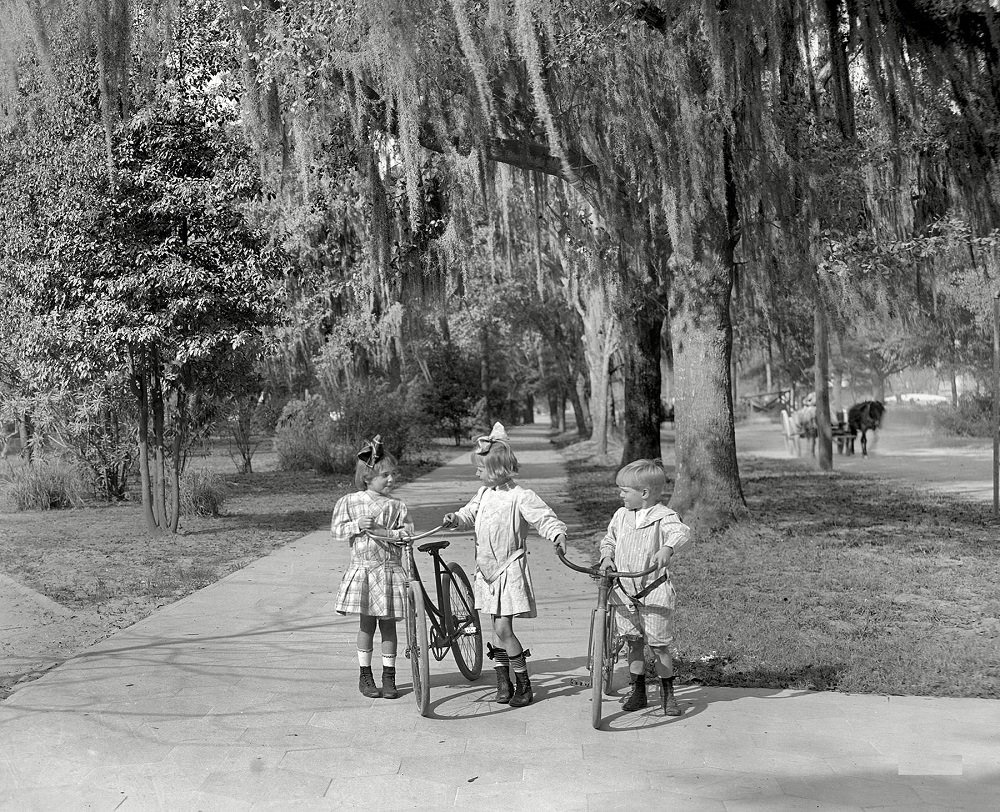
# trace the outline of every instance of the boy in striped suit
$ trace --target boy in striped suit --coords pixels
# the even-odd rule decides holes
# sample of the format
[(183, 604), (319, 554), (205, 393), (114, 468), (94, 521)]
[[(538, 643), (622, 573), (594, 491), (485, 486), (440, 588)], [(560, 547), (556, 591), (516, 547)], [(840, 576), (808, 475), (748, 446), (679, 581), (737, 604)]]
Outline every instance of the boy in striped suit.
[(642, 578), (619, 580), (619, 588), (612, 591), (610, 598), (616, 609), (618, 631), (627, 639), (629, 667), (632, 690), (622, 706), (625, 711), (638, 710), (647, 706), (644, 645), (648, 644), (656, 659), (656, 672), (661, 682), (661, 705), (665, 716), (679, 716), (682, 712), (675, 699), (673, 684), (674, 674), (671, 650), (675, 648), (673, 640), (673, 613), (675, 605), (675, 593), (667, 567), (675, 551), (690, 540), (691, 531), (674, 511), (659, 502), (667, 484), (660, 460), (639, 459), (626, 465), (617, 474), (616, 481), (623, 504), (615, 513), (600, 546), (601, 568), (635, 572), (646, 570), (655, 563), (657, 569)]

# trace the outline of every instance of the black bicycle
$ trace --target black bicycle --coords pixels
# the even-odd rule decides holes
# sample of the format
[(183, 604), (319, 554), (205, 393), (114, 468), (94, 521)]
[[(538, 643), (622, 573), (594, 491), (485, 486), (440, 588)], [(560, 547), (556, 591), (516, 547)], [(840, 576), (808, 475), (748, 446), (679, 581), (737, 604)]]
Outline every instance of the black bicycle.
[(408, 578), (405, 603), (406, 655), (411, 664), (414, 696), (422, 717), (428, 715), (430, 706), (429, 655), (440, 661), (451, 651), (462, 674), (468, 681), (474, 681), (481, 675), (483, 663), (483, 641), (479, 615), (476, 609), (471, 584), (462, 567), (457, 562), (444, 562), (440, 552), (449, 546), (449, 540), (438, 540), (419, 545), (417, 550), (430, 554), (434, 563), (434, 582), (437, 604), (428, 595), (419, 574), (413, 552), (414, 542), (440, 532), (442, 525), (426, 532), (400, 538), (383, 536), (368, 532), (369, 537), (381, 542), (395, 544), (402, 548), (403, 566)]
[(597, 604), (592, 611), (588, 652), (587, 667), (591, 674), (592, 702), (592, 724), (595, 729), (601, 728), (603, 695), (612, 695), (614, 670), (621, 652), (626, 642), (617, 629), (615, 604), (608, 603), (611, 590), (618, 586), (617, 581), (622, 578), (641, 578), (657, 569), (656, 564), (641, 572), (620, 572), (613, 570), (603, 571), (597, 566), (585, 567), (569, 561), (561, 549), (557, 549), (557, 556), (564, 565), (576, 571), (589, 575), (598, 581), (598, 591)]

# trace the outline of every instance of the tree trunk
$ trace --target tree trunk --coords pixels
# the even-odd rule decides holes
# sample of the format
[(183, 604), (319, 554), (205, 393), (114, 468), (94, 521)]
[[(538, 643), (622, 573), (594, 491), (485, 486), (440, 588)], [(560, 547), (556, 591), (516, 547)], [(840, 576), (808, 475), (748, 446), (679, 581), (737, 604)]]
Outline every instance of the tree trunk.
[(179, 429), (173, 440), (173, 464), (171, 468), (171, 489), (169, 507), (169, 517), (168, 528), (171, 533), (177, 533), (179, 527), (180, 509), (180, 467), (178, 463), (181, 454), (182, 438)]
[(661, 457), (660, 433), (660, 338), (664, 315), (660, 302), (646, 299), (628, 320), (628, 314), (619, 314), (619, 321), (623, 324), (624, 380), (624, 419), (625, 439), (621, 461), (622, 465), (637, 459), (657, 459)]
[(154, 353), (152, 361), (152, 369), (150, 397), (153, 421), (153, 444), (154, 458), (153, 481), (153, 510), (157, 527), (162, 530), (167, 527), (166, 502), (166, 479), (164, 445), (164, 407), (161, 380), (159, 373), (158, 356)]
[(581, 440), (587, 440), (591, 438), (593, 431), (592, 416), (590, 412), (590, 406), (587, 394), (587, 378), (579, 371), (575, 376), (575, 388), (574, 409), (579, 404), (578, 424), (577, 433)]
[(583, 323), (583, 346), (590, 382), (590, 400), (591, 436), (596, 442), (595, 455), (607, 454), (608, 442), (608, 426), (610, 403), (610, 391), (609, 368), (610, 360), (620, 343), (620, 329), (617, 321), (611, 313), (608, 300), (608, 293), (603, 284), (590, 285), (580, 294), (577, 308)]
[(574, 413), (578, 437), (585, 438), (589, 436), (589, 429), (583, 401), (581, 395), (580, 390), (578, 386), (571, 386), (569, 390), (569, 397)]
[(670, 504), (692, 526), (711, 528), (748, 515), (738, 471), (730, 380), (730, 359), (732, 347), (732, 327), (730, 319), (730, 300), (733, 282), (732, 265), (724, 253), (713, 256), (707, 252), (708, 256), (675, 274), (671, 292), (671, 331), (674, 355), (676, 442), (676, 480)]
[(559, 397), (554, 391), (550, 391), (547, 396), (550, 419), (550, 427), (555, 430), (559, 431)]
[(830, 403), (828, 383), (829, 369), (827, 322), (821, 295), (817, 287), (815, 291), (814, 312), (814, 353), (815, 357), (814, 382), (816, 401), (817, 460), (820, 470), (829, 471), (833, 470), (832, 453), (832, 434), (830, 420)]
[(143, 514), (148, 530), (153, 533), (157, 532), (159, 528), (156, 522), (152, 501), (152, 490), (150, 473), (148, 440), (149, 432), (149, 410), (148, 383), (144, 368), (132, 374), (132, 388), (138, 404), (138, 458), (140, 478), (141, 499)]
[(33, 439), (34, 431), (30, 412), (24, 411), (20, 416), (18, 423), (18, 432), (21, 444), (21, 449), (20, 454), (26, 460), (29, 465), (34, 462), (34, 446)]

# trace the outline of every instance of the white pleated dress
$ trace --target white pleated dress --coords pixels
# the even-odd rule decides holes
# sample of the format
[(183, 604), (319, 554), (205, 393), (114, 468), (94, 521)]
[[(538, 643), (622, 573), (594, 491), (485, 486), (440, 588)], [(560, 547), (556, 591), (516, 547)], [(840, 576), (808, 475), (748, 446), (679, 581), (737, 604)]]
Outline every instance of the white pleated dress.
[(476, 568), (474, 588), (477, 609), (495, 616), (512, 616), (531, 618), (538, 616), (526, 553), (526, 538), (530, 527), (549, 541), (566, 532), (566, 526), (535, 492), (510, 481), (495, 487), (482, 487), (473, 498), (455, 514), (461, 530), (475, 528), (476, 542)]

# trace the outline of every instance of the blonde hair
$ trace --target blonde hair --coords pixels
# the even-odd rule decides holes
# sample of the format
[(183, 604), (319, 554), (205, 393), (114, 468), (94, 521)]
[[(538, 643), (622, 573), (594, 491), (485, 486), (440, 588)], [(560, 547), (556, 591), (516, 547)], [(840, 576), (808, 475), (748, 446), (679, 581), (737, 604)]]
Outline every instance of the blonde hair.
[(369, 482), (378, 474), (394, 472), (398, 470), (398, 462), (394, 456), (386, 451), (381, 458), (372, 466), (361, 460), (357, 460), (354, 481), (358, 491), (366, 490)]
[(651, 494), (658, 496), (663, 493), (666, 488), (666, 477), (661, 460), (640, 459), (629, 463), (621, 468), (616, 475), (616, 484), (620, 487), (629, 487), (637, 489), (648, 488)]
[(474, 451), (471, 455), (471, 459), (474, 465), (482, 464), (490, 477), (498, 482), (509, 478), (518, 472), (518, 461), (510, 447), (506, 442), (494, 439), (487, 454), (480, 454)]

